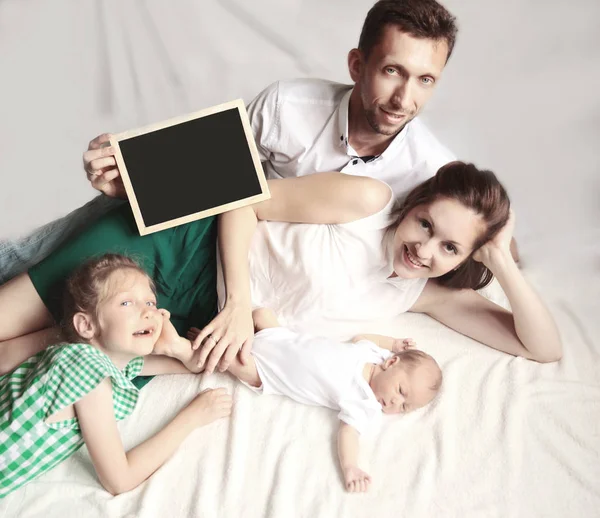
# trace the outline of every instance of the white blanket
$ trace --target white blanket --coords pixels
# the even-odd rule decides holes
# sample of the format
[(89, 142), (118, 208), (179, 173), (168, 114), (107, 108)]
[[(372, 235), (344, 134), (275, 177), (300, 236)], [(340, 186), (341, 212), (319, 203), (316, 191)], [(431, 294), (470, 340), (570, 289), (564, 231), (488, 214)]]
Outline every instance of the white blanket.
[(376, 513), (380, 516), (500, 518), (522, 516), (556, 517), (593, 516), (599, 504), (600, 457), (598, 448), (600, 433), (600, 357), (582, 329), (582, 318), (575, 318), (568, 298), (551, 304), (565, 342), (565, 357), (559, 364), (541, 365), (493, 351), (421, 315), (404, 315), (393, 321), (372, 323), (368, 329), (415, 338), (420, 346), (438, 359), (444, 371), (444, 384), (439, 398), (426, 408), (404, 416), (386, 416), (380, 433), (362, 437), (362, 463), (374, 480), (368, 495), (345, 494), (337, 462), (335, 443), (337, 413), (326, 409), (304, 406), (281, 397), (257, 395), (227, 375), (196, 376), (186, 375), (157, 377), (143, 390), (136, 412), (120, 426), (127, 448), (151, 436), (202, 388), (224, 386), (234, 395), (235, 407), (232, 416), (194, 432), (169, 461), (135, 491), (113, 498), (100, 487), (85, 448), (59, 467), (0, 502), (0, 516), (25, 518), (39, 516), (84, 517), (192, 517), (364, 517)]
[[(525, 273), (549, 303), (565, 343), (564, 359), (558, 364), (542, 365), (501, 354), (453, 332), (423, 315), (404, 315), (392, 321), (322, 328), (327, 335), (344, 335), (368, 331), (415, 337), (419, 345), (438, 359), (445, 373), (440, 399), (427, 408), (404, 417), (386, 417), (381, 433), (363, 439), (362, 458), (374, 484), (367, 495), (345, 494), (335, 454), (336, 412), (304, 406), (278, 397), (259, 397), (226, 375), (161, 377), (143, 389), (137, 410), (120, 426), (127, 448), (151, 436), (202, 388), (224, 386), (234, 394), (235, 408), (232, 417), (195, 431), (161, 469), (133, 492), (113, 498), (100, 487), (85, 448), (50, 473), (0, 501), (0, 518), (187, 517), (260, 517), (555, 518), (600, 516), (600, 231), (598, 211), (598, 99), (600, 71), (597, 0), (567, 2), (447, 1), (459, 19), (461, 31), (455, 53), (425, 117), (435, 134), (462, 158), (496, 170), (509, 188), (518, 215), (517, 232)], [(199, 0), (127, 2), (120, 0), (4, 0), (0, 5), (0, 68), (2, 72), (0, 103), (0, 237), (19, 234), (79, 206), (93, 196), (81, 168), (81, 154), (90, 139), (104, 131), (118, 132), (243, 96), (246, 102), (272, 80), (300, 76), (315, 76), (348, 82), (345, 53), (356, 44), (362, 20), (372, 1), (263, 0), (258, 2)]]

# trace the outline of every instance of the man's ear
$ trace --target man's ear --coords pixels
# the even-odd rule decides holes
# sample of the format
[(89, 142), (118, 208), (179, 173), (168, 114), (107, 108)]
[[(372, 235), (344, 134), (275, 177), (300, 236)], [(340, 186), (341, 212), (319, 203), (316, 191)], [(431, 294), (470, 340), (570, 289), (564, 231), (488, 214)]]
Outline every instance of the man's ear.
[(359, 49), (355, 48), (348, 53), (348, 67), (350, 76), (354, 83), (358, 83), (362, 73), (364, 65), (363, 54)]
[(394, 354), (388, 358), (382, 365), (382, 369), (385, 370), (390, 367), (397, 363), (399, 360), (398, 354)]
[(82, 312), (77, 312), (73, 317), (73, 325), (77, 334), (86, 339), (90, 340), (94, 337), (96, 332), (95, 325), (91, 317), (87, 314)]

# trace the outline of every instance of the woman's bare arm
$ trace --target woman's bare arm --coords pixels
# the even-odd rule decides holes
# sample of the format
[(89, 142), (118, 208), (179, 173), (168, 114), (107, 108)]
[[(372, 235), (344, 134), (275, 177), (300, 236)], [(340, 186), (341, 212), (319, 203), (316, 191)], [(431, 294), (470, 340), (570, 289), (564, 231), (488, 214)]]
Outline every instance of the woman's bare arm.
[(474, 258), (486, 265), (498, 280), (510, 303), (512, 313), (490, 301), (472, 290), (454, 290), (442, 287), (434, 281), (428, 282), (422, 294), (411, 311), (426, 313), (451, 328), (482, 343), (504, 352), (541, 362), (556, 362), (562, 357), (562, 344), (557, 327), (547, 307), (523, 276), (512, 257), (510, 250), (510, 243), (514, 226), (514, 216), (511, 212), (511, 216), (505, 227), (494, 239), (483, 246), (474, 254)]
[(226, 291), (226, 301), (223, 309), (200, 333), (192, 343), (195, 350), (203, 343), (198, 359), (198, 367), (210, 374), (219, 364), (219, 370), (225, 371), (241, 347), (241, 360), (244, 364), (250, 352), (254, 329), (252, 325), (248, 257), (251, 239), (259, 219), (288, 222), (331, 224), (349, 222), (378, 212), (390, 201), (391, 190), (386, 184), (368, 177), (352, 176), (341, 173), (332, 172), (309, 175), (304, 177), (269, 180), (270, 199), (260, 203), (228, 212), (219, 216), (219, 247)]
[[(434, 281), (429, 281), (419, 299), (410, 311), (425, 313), (454, 330), (502, 352), (541, 362), (559, 361), (561, 354), (560, 341), (553, 322), (533, 307), (514, 314), (501, 307), (472, 290), (454, 290), (440, 286)], [(516, 322), (527, 321), (525, 329), (517, 330)], [(549, 324), (550, 329), (537, 328)]]
[(339, 172), (327, 172), (298, 177), (268, 181), (271, 198), (253, 206), (258, 219), (263, 220), (302, 223), (327, 224), (335, 224), (351, 222), (379, 212), (389, 201), (392, 194), (390, 188), (381, 181), (368, 177), (347, 175)]

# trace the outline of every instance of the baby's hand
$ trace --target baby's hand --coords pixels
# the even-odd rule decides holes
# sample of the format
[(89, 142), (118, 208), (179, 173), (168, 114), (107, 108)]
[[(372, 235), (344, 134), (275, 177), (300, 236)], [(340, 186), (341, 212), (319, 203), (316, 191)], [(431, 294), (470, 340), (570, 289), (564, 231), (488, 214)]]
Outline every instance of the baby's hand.
[(349, 492), (366, 492), (368, 489), (371, 482), (370, 476), (365, 472), (356, 466), (350, 466), (344, 469), (345, 488)]
[(397, 353), (405, 351), (411, 348), (416, 346), (416, 342), (411, 338), (396, 338), (392, 348), (392, 352)]

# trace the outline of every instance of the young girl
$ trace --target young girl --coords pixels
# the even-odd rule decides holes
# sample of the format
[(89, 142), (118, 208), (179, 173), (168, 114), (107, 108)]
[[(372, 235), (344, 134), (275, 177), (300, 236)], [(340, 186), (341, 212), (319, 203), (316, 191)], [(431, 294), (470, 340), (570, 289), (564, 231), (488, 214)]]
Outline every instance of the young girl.
[(231, 414), (232, 398), (221, 389), (203, 391), (164, 428), (154, 436), (127, 452), (123, 448), (116, 423), (133, 412), (139, 393), (130, 380), (139, 375), (146, 375), (190, 372), (179, 361), (163, 356), (147, 356), (160, 349), (161, 331), (167, 336), (175, 331), (169, 321), (169, 313), (156, 307), (156, 296), (153, 282), (135, 262), (123, 256), (106, 255), (83, 265), (69, 280), (65, 304), (65, 334), (70, 343), (52, 346), (30, 358), (10, 373), (0, 377), (0, 499), (68, 458), (85, 442), (101, 484), (114, 495), (135, 488), (162, 465), (192, 430)]
[[(227, 370), (258, 393), (286, 396), (301, 403), (339, 410), (338, 455), (346, 489), (351, 492), (362, 492), (368, 489), (372, 478), (358, 466), (359, 435), (379, 423), (382, 413), (391, 414), (408, 412), (425, 406), (435, 397), (442, 383), (442, 372), (432, 357), (421, 351), (408, 349), (415, 344), (411, 339), (397, 339), (380, 335), (357, 335), (350, 344), (327, 338), (298, 333), (286, 327), (280, 327), (275, 314), (269, 309), (261, 308), (253, 311), (253, 319), (256, 332), (250, 359), (244, 364), (236, 357)], [(169, 352), (196, 370), (202, 369), (193, 363), (200, 353), (194, 351), (191, 344), (201, 331), (193, 327), (188, 334), (189, 340), (175, 338), (168, 346)]]

